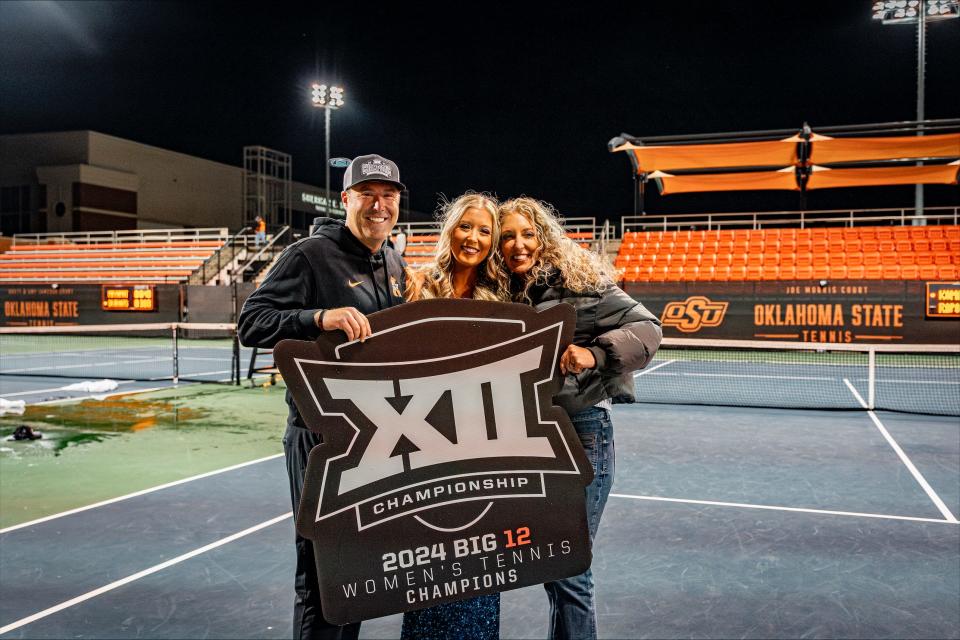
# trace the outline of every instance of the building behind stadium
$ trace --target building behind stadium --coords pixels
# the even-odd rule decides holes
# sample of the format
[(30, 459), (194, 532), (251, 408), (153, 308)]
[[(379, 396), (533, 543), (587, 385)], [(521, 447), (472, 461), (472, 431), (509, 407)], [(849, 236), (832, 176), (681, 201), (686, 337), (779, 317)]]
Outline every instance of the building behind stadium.
[[(255, 215), (263, 215), (271, 229), (290, 225), (293, 236), (306, 234), (314, 217), (319, 215), (344, 216), (337, 191), (328, 199), (323, 188), (291, 180), (291, 156), (262, 147), (245, 147), (244, 166), (233, 166), (89, 130), (60, 132), (0, 135), (0, 232), (8, 236), (18, 233), (37, 233), (171, 228), (222, 227), (235, 231), (251, 224)], [(282, 183), (283, 197), (266, 203), (253, 192), (265, 183)]]

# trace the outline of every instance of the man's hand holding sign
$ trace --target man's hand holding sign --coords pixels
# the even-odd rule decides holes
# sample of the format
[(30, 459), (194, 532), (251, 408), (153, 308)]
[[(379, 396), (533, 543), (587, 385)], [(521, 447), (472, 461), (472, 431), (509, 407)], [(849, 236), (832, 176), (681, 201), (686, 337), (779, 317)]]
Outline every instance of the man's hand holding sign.
[(362, 344), (338, 332), (322, 334), (316, 342), (286, 340), (278, 344), (274, 356), (308, 428), (323, 434), (323, 443), (311, 451), (297, 523), (298, 531), (324, 551), (316, 554), (324, 613), (331, 622), (345, 623), (540, 583), (584, 572), (591, 559), (583, 493), (594, 475), (567, 414), (551, 402), (561, 385), (560, 362), (570, 371), (587, 364), (569, 352), (575, 317), (572, 307), (562, 304), (540, 313), (527, 306), (454, 299), (417, 302), (369, 315), (371, 334)]

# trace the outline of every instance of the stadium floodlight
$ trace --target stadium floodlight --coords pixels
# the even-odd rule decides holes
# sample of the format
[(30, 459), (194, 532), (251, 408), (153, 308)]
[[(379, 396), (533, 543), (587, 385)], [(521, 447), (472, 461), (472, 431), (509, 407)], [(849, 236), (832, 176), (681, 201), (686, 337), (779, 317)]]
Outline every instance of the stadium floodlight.
[(311, 86), (311, 105), (315, 107), (324, 109), (325, 150), (324, 159), (326, 201), (328, 214), (331, 209), (331, 203), (333, 199), (330, 192), (330, 146), (331, 112), (344, 105), (344, 88), (337, 86), (314, 82)]
[(948, 19), (954, 19), (960, 17), (960, 0), (878, 0), (872, 4), (873, 20), (880, 20), (884, 24), (915, 24), (921, 21), (938, 21)]
[[(918, 45), (917, 96), (917, 121), (921, 122), (925, 119), (924, 111), (926, 39), (926, 23), (960, 17), (960, 0), (876, 0), (872, 5), (872, 19), (881, 21), (883, 25), (902, 24), (916, 24)], [(914, 224), (924, 224), (923, 203), (923, 184), (916, 184)], [(922, 136), (922, 123), (921, 128), (918, 132)]]

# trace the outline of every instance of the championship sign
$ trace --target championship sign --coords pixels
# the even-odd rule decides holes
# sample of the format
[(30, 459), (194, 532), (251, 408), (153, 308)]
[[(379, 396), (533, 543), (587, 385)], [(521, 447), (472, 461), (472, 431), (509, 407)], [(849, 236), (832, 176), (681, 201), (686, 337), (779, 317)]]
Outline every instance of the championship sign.
[(583, 493), (594, 474), (568, 416), (551, 401), (563, 382), (558, 370), (559, 357), (571, 340), (576, 317), (573, 308), (563, 304), (539, 313), (524, 305), (463, 300), (429, 300), (406, 304), (368, 316), (374, 334), (363, 343), (346, 341), (343, 332), (324, 333), (316, 342), (282, 340), (275, 349), (274, 358), (307, 425), (325, 440), (311, 451), (297, 521), (298, 533), (314, 541), (324, 615), (330, 622), (342, 624), (550, 581), (582, 573), (592, 562)]

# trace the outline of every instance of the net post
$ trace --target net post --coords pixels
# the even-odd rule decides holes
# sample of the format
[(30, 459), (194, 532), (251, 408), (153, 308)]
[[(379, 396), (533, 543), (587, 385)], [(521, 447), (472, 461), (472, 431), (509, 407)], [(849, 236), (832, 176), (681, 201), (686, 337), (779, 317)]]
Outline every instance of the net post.
[(232, 338), (233, 348), (233, 363), (231, 375), (232, 380), (237, 387), (241, 384), (240, 371), (240, 346), (238, 332), (234, 329)]
[(868, 410), (875, 410), (875, 396), (876, 374), (876, 351), (873, 347), (868, 350)]
[(174, 322), (171, 326), (172, 334), (172, 345), (173, 367), (173, 376), (172, 380), (174, 385), (178, 385), (179, 374), (178, 349), (178, 324)]

